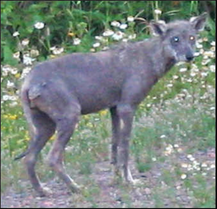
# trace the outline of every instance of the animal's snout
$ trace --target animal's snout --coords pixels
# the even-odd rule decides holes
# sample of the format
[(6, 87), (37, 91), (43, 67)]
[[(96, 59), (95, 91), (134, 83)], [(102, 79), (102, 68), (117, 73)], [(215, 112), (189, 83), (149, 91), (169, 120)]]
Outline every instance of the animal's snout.
[(194, 55), (192, 53), (188, 53), (187, 55), (186, 53), (186, 60), (189, 62), (193, 60), (194, 59)]

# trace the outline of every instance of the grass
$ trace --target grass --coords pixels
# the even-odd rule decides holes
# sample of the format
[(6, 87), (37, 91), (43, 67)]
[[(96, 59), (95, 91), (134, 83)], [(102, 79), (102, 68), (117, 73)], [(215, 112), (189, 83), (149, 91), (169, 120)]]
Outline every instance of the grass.
[[(181, 188), (183, 190), (182, 195), (185, 194), (185, 198), (189, 196), (191, 198), (190, 203), (195, 207), (206, 207), (204, 206), (214, 207), (215, 202), (214, 197), (215, 192), (214, 189), (215, 185), (213, 177), (214, 177), (214, 170), (210, 169), (202, 171), (201, 165), (204, 159), (200, 156), (191, 162), (193, 169), (189, 171), (181, 167), (182, 163), (188, 154), (194, 154), (200, 151), (205, 151), (211, 147), (215, 147), (215, 142), (214, 138), (215, 132), (215, 121), (211, 110), (208, 112), (208, 107), (210, 104), (214, 104), (214, 97), (209, 99), (212, 99), (202, 103), (191, 104), (191, 98), (183, 100), (182, 101), (173, 99), (167, 101), (167, 106), (163, 108), (157, 105), (137, 121), (134, 130), (133, 145), (132, 149), (135, 157), (140, 159), (137, 165), (139, 171), (143, 172), (155, 170), (156, 163), (157, 162), (166, 166), (159, 171), (161, 173), (159, 181), (155, 186), (156, 190), (153, 196), (156, 207), (163, 207), (164, 203), (166, 199), (174, 200), (174, 208), (179, 201), (176, 199), (178, 190), (176, 184), (181, 181), (181, 176), (183, 173), (187, 175), (187, 178), (183, 180)], [(167, 189), (161, 188), (161, 183), (165, 184)], [(198, 168), (194, 165), (199, 161), (200, 161)], [(157, 159), (153, 161), (147, 159)], [(193, 193), (189, 195), (190, 191)], [(182, 204), (180, 201), (180, 207)]]

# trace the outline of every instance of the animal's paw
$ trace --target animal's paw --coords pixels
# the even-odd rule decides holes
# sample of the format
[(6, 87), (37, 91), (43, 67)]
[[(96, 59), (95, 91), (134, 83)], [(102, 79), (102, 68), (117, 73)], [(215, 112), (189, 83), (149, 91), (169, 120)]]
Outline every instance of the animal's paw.
[(73, 183), (69, 185), (69, 189), (70, 189), (72, 193), (78, 193), (79, 194), (83, 193), (84, 188), (85, 190), (84, 186), (79, 185), (74, 182)]
[(47, 187), (43, 187), (41, 188), (37, 191), (39, 196), (41, 197), (45, 197), (49, 196), (53, 194), (52, 190)]
[(139, 186), (143, 184), (143, 182), (139, 179), (132, 179), (128, 182), (132, 185), (135, 186)]

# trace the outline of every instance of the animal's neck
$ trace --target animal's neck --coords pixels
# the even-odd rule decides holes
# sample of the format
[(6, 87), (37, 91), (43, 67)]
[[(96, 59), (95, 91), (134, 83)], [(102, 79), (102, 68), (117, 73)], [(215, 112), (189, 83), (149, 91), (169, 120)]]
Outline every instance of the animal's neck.
[(162, 43), (162, 42), (159, 37), (155, 37), (157, 38), (152, 38), (150, 45), (150, 50), (152, 51), (151, 60), (153, 64), (153, 71), (154, 69), (156, 73), (158, 78), (162, 77), (162, 76), (172, 68), (176, 61), (175, 60), (171, 55), (167, 53)]

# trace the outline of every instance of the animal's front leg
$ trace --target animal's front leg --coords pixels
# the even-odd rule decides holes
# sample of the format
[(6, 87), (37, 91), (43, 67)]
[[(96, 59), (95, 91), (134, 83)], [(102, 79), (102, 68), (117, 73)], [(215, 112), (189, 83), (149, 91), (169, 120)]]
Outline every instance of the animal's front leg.
[(131, 174), (128, 163), (129, 161), (129, 149), (130, 137), (132, 126), (133, 118), (135, 110), (135, 109), (132, 105), (128, 104), (121, 104), (117, 106), (117, 113), (120, 119), (120, 129), (119, 138), (120, 136), (118, 147), (118, 153), (117, 151), (118, 156), (118, 160), (116, 169), (119, 170), (121, 170), (122, 175), (127, 182), (135, 183), (134, 182), (134, 181)]

